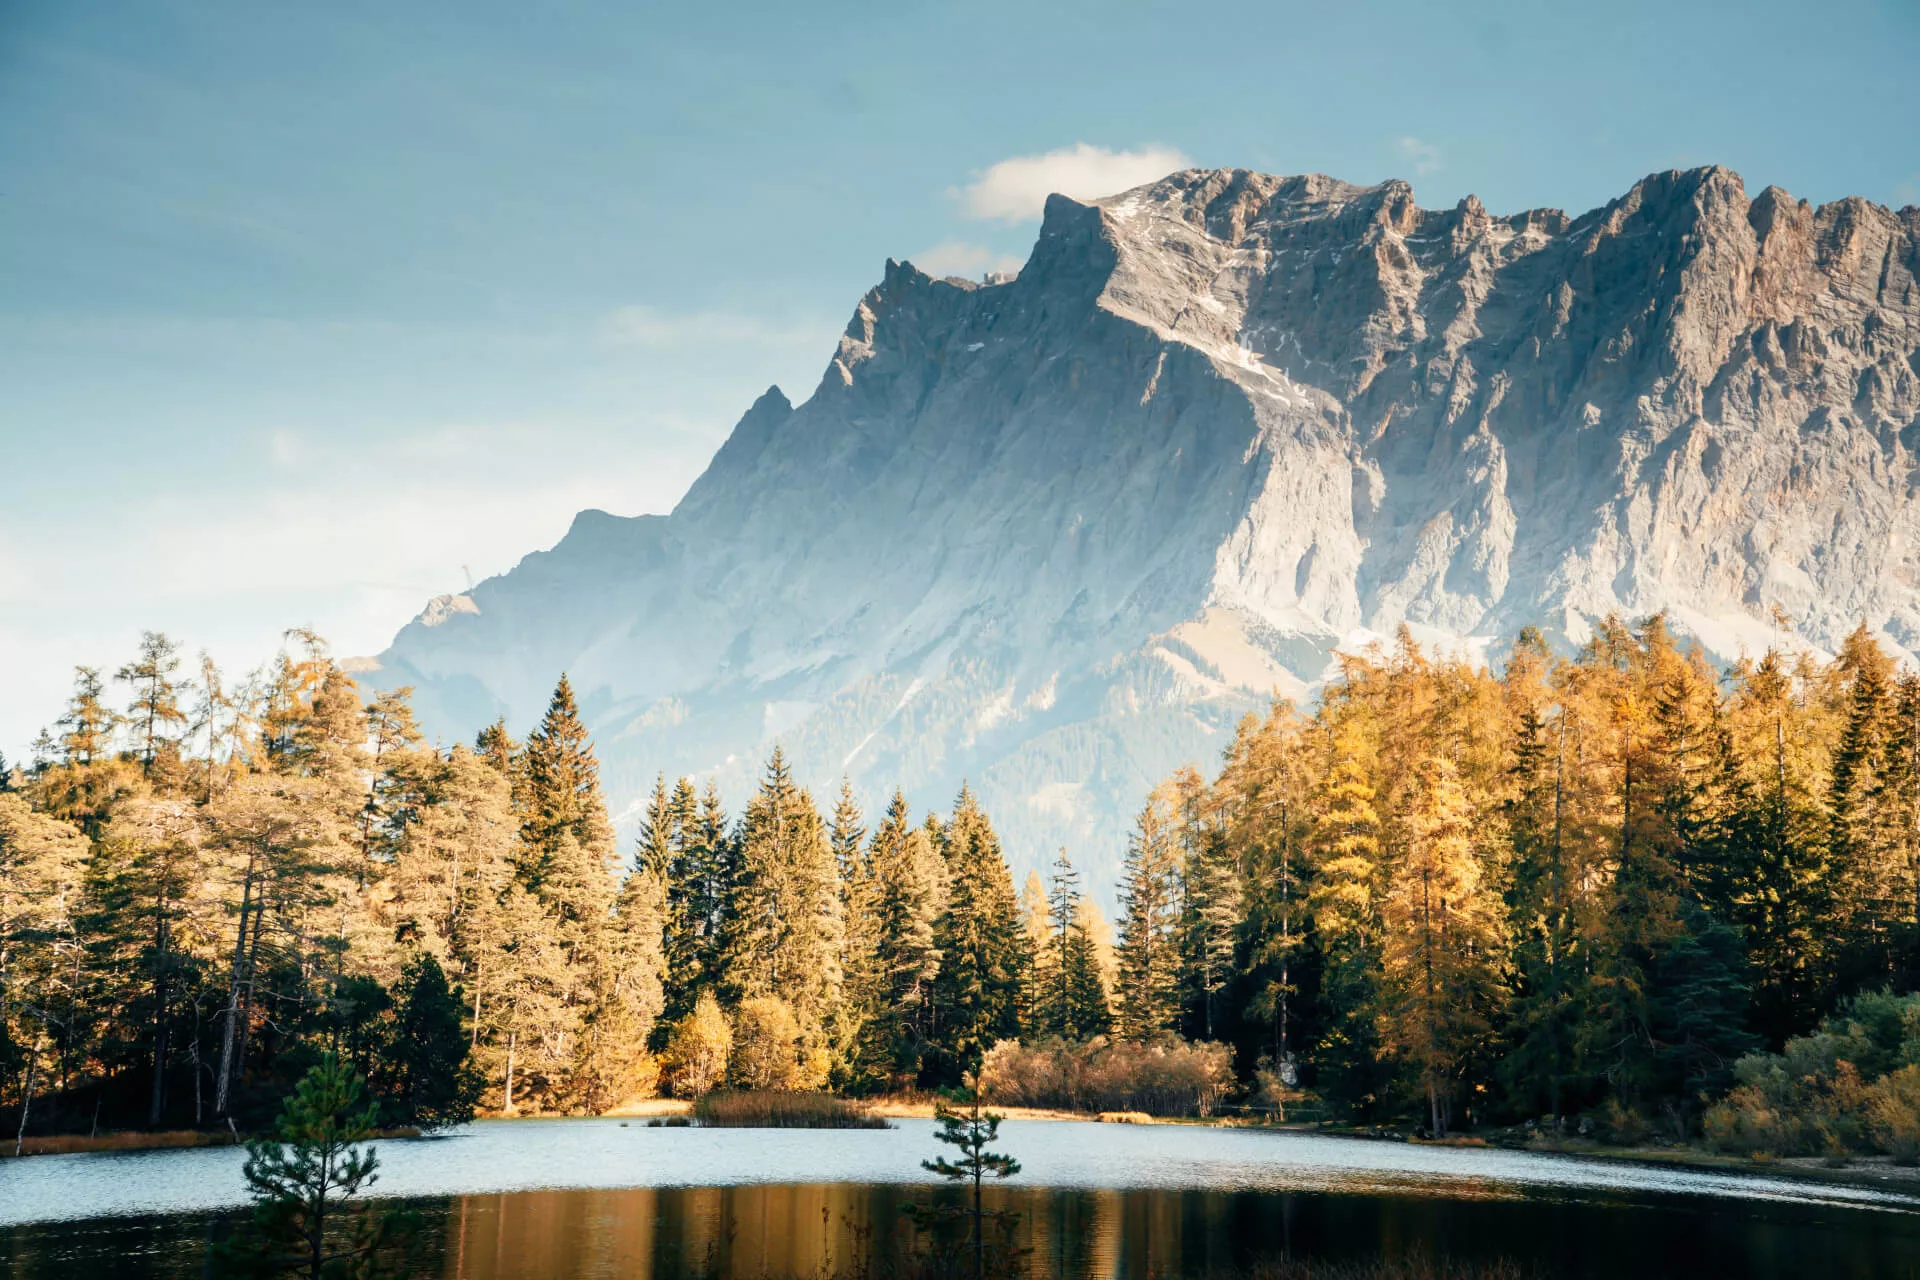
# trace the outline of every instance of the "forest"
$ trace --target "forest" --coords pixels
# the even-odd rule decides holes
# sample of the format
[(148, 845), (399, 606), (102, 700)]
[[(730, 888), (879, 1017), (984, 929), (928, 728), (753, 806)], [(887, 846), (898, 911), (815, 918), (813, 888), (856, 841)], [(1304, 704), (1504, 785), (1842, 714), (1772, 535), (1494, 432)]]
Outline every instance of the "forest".
[[(659, 779), (633, 846), (617, 848), (590, 739), (565, 676), (522, 740), (503, 722), (448, 750), (425, 744), (403, 690), (364, 692), (311, 632), (239, 682), (153, 632), (115, 673), (80, 667), (67, 709), (0, 789), (0, 1116), (14, 1133), (262, 1127), (306, 1068), (333, 1052), (365, 1076), (387, 1124), (429, 1127), (488, 1112), (593, 1114), (663, 1092), (691, 1098), (724, 1086), (869, 1095), (939, 1088), (975, 1071), (1003, 1101), (1207, 1111), (1230, 1104), (1445, 1133), (1515, 1121), (1779, 1148), (1872, 1133), (1909, 1086), (1920, 1111), (1920, 956), (1920, 687), (1862, 627), (1831, 661), (1783, 648), (1719, 671), (1656, 616), (1632, 627), (1610, 618), (1571, 654), (1524, 630), (1494, 668), (1399, 642), (1347, 655), (1311, 710), (1280, 703), (1242, 723), (1212, 778), (1185, 768), (1144, 798), (1109, 927), (1064, 851), (1017, 851), (1036, 871), (1018, 892), (991, 819), (964, 787), (944, 814), (914, 814), (899, 790), (869, 815), (846, 784), (823, 806), (776, 747), (742, 808), (692, 779)], [(1847, 1068), (1854, 1092), (1811, 1132), (1782, 1139), (1776, 1115), (1815, 1095), (1831, 1102)]]

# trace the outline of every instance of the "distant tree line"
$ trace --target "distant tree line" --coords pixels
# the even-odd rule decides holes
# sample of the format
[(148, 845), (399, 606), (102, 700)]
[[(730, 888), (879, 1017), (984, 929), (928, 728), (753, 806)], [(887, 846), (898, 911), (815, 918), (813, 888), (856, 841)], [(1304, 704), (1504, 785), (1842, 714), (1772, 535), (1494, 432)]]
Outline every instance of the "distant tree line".
[[(0, 1102), (16, 1127), (264, 1125), (296, 1078), (328, 1053), (364, 1076), (387, 1124), (442, 1124), (484, 1108), (593, 1113), (660, 1090), (693, 1096), (721, 1086), (873, 1092), (952, 1084), (987, 1061), (1036, 1096), (1194, 1096), (1215, 1104), (1222, 1062), (1264, 1100), (1290, 1106), (1308, 1093), (1359, 1122), (1412, 1119), (1437, 1132), (1490, 1120), (1603, 1114), (1688, 1134), (1744, 1056), (1812, 1033), (1864, 992), (1912, 990), (1920, 953), (1920, 682), (1860, 629), (1831, 662), (1774, 651), (1719, 673), (1655, 617), (1633, 629), (1610, 619), (1571, 657), (1523, 631), (1500, 670), (1399, 645), (1347, 656), (1311, 715), (1282, 704), (1242, 724), (1212, 781), (1187, 768), (1153, 791), (1127, 848), (1116, 942), (1064, 853), (1017, 892), (992, 821), (965, 787), (947, 814), (914, 817), (899, 790), (869, 819), (847, 785), (823, 808), (775, 749), (744, 809), (730, 815), (714, 786), (660, 778), (632, 848), (617, 849), (591, 741), (566, 678), (523, 742), (501, 722), (452, 750), (425, 745), (403, 690), (364, 694), (312, 633), (237, 686), (204, 659), (188, 680), (175, 644), (154, 633), (113, 677), (81, 667), (65, 713), (0, 789)], [(1185, 1039), (1226, 1050), (1118, 1052)]]

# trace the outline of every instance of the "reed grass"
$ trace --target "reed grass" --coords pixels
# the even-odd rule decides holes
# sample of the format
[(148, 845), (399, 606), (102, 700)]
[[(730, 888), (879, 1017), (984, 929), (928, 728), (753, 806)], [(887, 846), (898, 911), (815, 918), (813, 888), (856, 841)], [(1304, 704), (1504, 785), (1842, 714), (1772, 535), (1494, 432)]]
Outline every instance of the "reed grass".
[(693, 1120), (702, 1127), (844, 1129), (885, 1129), (893, 1126), (861, 1105), (829, 1094), (788, 1091), (725, 1091), (706, 1094), (693, 1105)]
[[(21, 1155), (48, 1155), (92, 1152), (182, 1148), (231, 1144), (232, 1138), (226, 1133), (187, 1131), (141, 1132), (133, 1131), (88, 1135), (75, 1134), (27, 1136), (22, 1145)], [(15, 1143), (10, 1139), (0, 1143), (0, 1157), (12, 1157)]]

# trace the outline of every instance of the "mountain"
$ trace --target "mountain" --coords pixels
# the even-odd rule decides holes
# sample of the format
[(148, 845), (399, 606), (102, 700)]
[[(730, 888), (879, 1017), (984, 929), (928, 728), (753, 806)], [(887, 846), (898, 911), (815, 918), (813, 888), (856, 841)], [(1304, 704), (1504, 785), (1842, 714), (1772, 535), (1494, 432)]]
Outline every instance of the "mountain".
[(1711, 168), (1652, 175), (1600, 210), (1492, 215), (1473, 197), (1444, 212), (1418, 208), (1410, 186), (1197, 169), (1091, 204), (1052, 196), (1028, 263), (1009, 281), (938, 280), (900, 262), (861, 300), (813, 396), (795, 407), (776, 387), (755, 403), (671, 516), (580, 514), (561, 543), (461, 596), (439, 598), (393, 641), (374, 682), (413, 685), (428, 726), (463, 739), (500, 713), (524, 732), (563, 669), (584, 696), (617, 805), (634, 805), (658, 772), (717, 772), (735, 800), (771, 741), (781, 741), (817, 789), (848, 773), (874, 802), (897, 778), (919, 807), (944, 806), (965, 778), (980, 792), (1019, 862), (1041, 864), (1060, 843), (1098, 872), (1117, 866), (1129, 817), (1152, 782), (1183, 761), (1211, 765), (1237, 719), (1273, 695), (1310, 696), (1336, 649), (1396, 633), (1486, 653), (1524, 624), (1577, 644), (1601, 616), (1659, 611), (1723, 661), (1783, 640), (1829, 650), (1864, 618), (1909, 658), (1919, 651), (1920, 212), (1850, 199), (1815, 208), (1771, 187), (1750, 200), (1734, 172)]

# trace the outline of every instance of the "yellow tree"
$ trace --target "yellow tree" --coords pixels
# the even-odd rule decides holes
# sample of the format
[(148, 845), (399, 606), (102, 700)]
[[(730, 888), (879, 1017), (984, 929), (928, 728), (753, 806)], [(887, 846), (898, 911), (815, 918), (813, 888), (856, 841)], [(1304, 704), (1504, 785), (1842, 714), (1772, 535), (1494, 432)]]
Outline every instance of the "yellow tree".
[(1476, 844), (1474, 812), (1451, 760), (1430, 757), (1420, 768), (1405, 821), (1405, 850), (1391, 873), (1382, 903), (1383, 1044), (1416, 1069), (1428, 1102), (1433, 1134), (1445, 1136), (1464, 1069), (1485, 1051), (1500, 1000), (1499, 966), (1503, 951), (1500, 899), (1485, 874)]
[(1369, 768), (1376, 754), (1360, 712), (1348, 707), (1333, 722), (1326, 763), (1312, 797), (1312, 829), (1308, 840), (1314, 881), (1308, 900), (1324, 958), (1321, 995), (1330, 1015), (1316, 1057), (1328, 1092), (1363, 1114), (1378, 1102), (1382, 1086), (1374, 1011), (1379, 955), (1377, 883), (1382, 849), (1379, 813)]
[(18, 1139), (25, 1131), (47, 1041), (64, 1022), (70, 1022), (73, 995), (61, 954), (74, 948), (72, 918), (88, 841), (71, 825), (32, 810), (21, 795), (0, 791), (0, 1052), (9, 1058), (24, 1057)]

